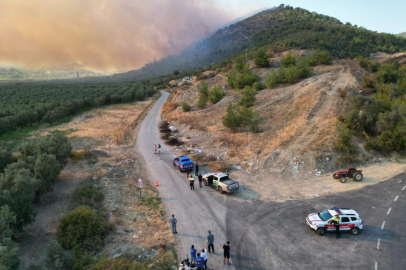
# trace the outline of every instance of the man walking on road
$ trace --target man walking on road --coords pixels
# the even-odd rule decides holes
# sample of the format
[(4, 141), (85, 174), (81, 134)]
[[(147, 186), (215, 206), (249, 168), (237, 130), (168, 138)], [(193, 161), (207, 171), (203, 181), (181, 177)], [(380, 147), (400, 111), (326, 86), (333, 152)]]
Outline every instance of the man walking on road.
[(198, 176), (199, 170), (199, 166), (198, 162), (196, 162), (195, 167), (195, 175)]
[(158, 154), (160, 154), (161, 150), (161, 146), (162, 145), (158, 144)]
[(177, 234), (176, 223), (177, 225), (177, 220), (174, 216), (173, 214), (172, 217), (169, 221), (171, 222), (171, 223), (173, 234)]
[(192, 190), (193, 189), (194, 191), (194, 182), (195, 180), (193, 176), (191, 174), (189, 179), (190, 185), (190, 189)]
[(209, 229), (208, 233), (209, 233), (207, 237), (208, 243), (208, 252), (211, 253), (210, 250), (211, 247), (213, 254), (214, 252), (214, 236)]
[(154, 146), (154, 154), (156, 154), (157, 148), (156, 143)]
[(191, 263), (197, 262), (196, 261), (196, 255), (197, 251), (194, 247), (194, 245), (192, 245), (190, 249)]
[(202, 188), (202, 175), (200, 174), (198, 175), (199, 187)]
[(231, 265), (229, 261), (230, 255), (230, 244), (229, 246), (230, 242), (228, 240), (227, 243), (223, 245), (224, 254), (223, 263), (226, 264), (226, 258), (227, 260), (228, 265)]

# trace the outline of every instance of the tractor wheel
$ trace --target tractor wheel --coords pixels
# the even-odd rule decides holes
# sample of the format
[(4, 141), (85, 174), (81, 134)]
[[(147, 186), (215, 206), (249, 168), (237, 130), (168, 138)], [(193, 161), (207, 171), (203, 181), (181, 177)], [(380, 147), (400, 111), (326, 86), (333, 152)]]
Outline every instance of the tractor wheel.
[(334, 179), (339, 179), (338, 175), (336, 174), (338, 173), (334, 173), (333, 176)]
[(353, 179), (356, 181), (361, 181), (363, 178), (363, 174), (359, 172), (358, 172), (353, 175)]
[(321, 227), (322, 228), (318, 228), (317, 231), (319, 235), (323, 236), (324, 235), (326, 231), (325, 228)]
[(341, 183), (345, 183), (346, 182), (346, 178), (345, 177), (341, 177), (340, 180)]

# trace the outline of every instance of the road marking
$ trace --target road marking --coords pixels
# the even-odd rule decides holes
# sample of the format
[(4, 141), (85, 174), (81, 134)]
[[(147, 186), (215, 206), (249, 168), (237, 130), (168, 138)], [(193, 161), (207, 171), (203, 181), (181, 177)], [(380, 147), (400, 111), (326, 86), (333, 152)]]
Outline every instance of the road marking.
[(405, 185), (402, 189), (402, 191), (406, 189), (406, 187)]
[(391, 211), (391, 207), (390, 207), (387, 212), (387, 215), (389, 215)]
[(396, 201), (397, 201), (397, 200), (399, 196), (400, 195), (396, 196), (397, 197), (393, 200)]
[(375, 270), (379, 269), (378, 268), (378, 263), (379, 262), (375, 261)]
[(382, 231), (384, 228), (385, 222), (387, 221), (383, 221), (381, 228)]
[(379, 250), (380, 244), (380, 238), (378, 238), (377, 247), (378, 251)]

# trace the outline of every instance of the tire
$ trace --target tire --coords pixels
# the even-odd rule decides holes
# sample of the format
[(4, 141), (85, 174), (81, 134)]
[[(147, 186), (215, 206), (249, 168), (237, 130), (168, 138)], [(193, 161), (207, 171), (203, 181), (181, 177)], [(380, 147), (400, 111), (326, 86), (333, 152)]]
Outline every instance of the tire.
[(359, 234), (359, 228), (355, 227), (354, 227), (350, 229), (350, 233), (353, 235), (355, 235)]
[(340, 180), (341, 183), (345, 183), (346, 182), (346, 178), (345, 177), (341, 177)]
[(176, 167), (176, 165), (177, 164), (173, 163), (173, 166)]
[(334, 180), (335, 179), (339, 179), (338, 175), (335, 173), (333, 175)]
[(223, 192), (222, 188), (220, 187), (218, 187), (217, 190), (221, 195)]
[(317, 231), (318, 234), (322, 236), (324, 235), (326, 231), (324, 227), (320, 228), (318, 228)]
[(363, 174), (359, 172), (358, 172), (353, 175), (353, 179), (356, 181), (361, 181), (363, 178)]
[(205, 186), (208, 186), (208, 181), (205, 181), (203, 180)]

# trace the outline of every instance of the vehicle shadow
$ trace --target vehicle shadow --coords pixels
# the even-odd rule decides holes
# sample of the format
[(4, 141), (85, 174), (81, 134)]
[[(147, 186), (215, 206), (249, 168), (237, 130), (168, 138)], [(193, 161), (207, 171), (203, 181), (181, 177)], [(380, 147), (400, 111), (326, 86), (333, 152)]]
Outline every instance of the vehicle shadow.
[[(358, 235), (353, 235), (348, 231), (340, 231), (341, 237), (340, 239), (350, 240), (353, 241), (357, 241), (376, 242), (379, 237), (381, 239), (381, 241), (386, 240), (390, 241), (393, 240), (399, 240), (403, 238), (398, 234), (388, 229), (381, 230), (381, 228), (376, 226), (364, 225), (364, 228), (360, 232)], [(336, 236), (335, 231), (330, 231), (323, 236), (325, 238), (332, 238), (330, 239), (336, 238)]]

